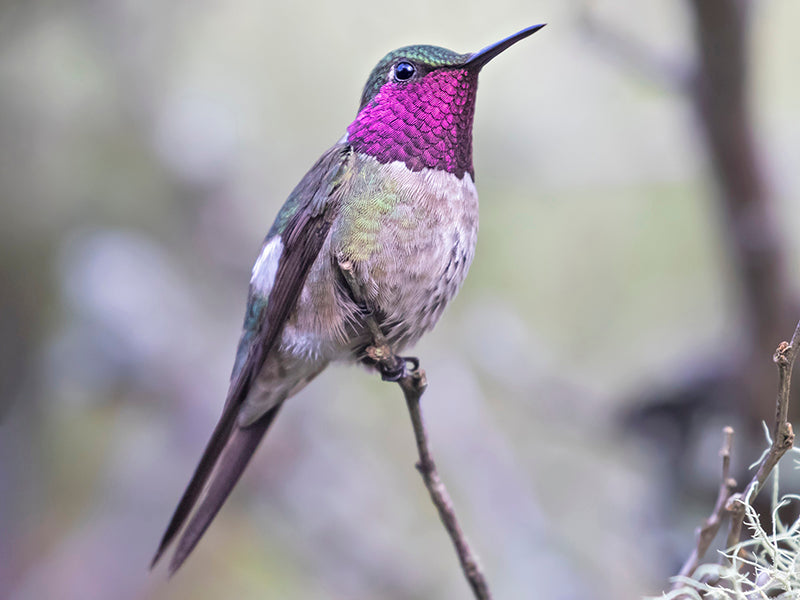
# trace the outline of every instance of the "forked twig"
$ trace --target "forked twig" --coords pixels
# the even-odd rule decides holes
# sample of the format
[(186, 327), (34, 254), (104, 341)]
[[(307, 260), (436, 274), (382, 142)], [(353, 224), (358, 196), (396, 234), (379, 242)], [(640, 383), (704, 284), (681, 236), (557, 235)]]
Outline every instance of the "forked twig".
[(761, 461), (755, 474), (742, 493), (734, 494), (729, 498), (726, 508), (731, 514), (731, 522), (726, 547), (732, 547), (739, 542), (745, 511), (745, 502), (751, 503), (763, 487), (775, 466), (787, 451), (793, 447), (794, 435), (792, 425), (788, 421), (788, 413), (792, 370), (800, 340), (800, 321), (789, 343), (783, 341), (778, 347), (773, 358), (778, 367), (779, 375), (779, 384), (776, 402), (776, 418), (772, 430), (772, 442), (768, 451)]
[[(723, 428), (723, 442), (720, 452), (722, 460), (722, 476), (717, 498), (712, 512), (705, 522), (697, 531), (697, 543), (694, 549), (683, 565), (679, 573), (679, 577), (689, 577), (697, 567), (715, 538), (726, 515), (726, 505), (736, 484), (735, 480), (730, 477), (730, 456), (734, 431), (729, 425)], [(680, 580), (676, 580), (673, 584), (673, 590), (683, 585)]]
[[(697, 545), (685, 563), (672, 585), (673, 590), (681, 588), (696, 569), (705, 553), (716, 536), (726, 512), (730, 515), (730, 525), (725, 548), (732, 548), (739, 543), (747, 504), (751, 504), (784, 454), (793, 447), (794, 435), (792, 427), (788, 420), (792, 370), (800, 342), (800, 322), (798, 322), (790, 342), (781, 342), (772, 358), (778, 367), (779, 382), (776, 404), (775, 422), (772, 427), (771, 443), (760, 462), (755, 474), (741, 493), (731, 493), (735, 483), (729, 476), (730, 468), (730, 453), (733, 431), (729, 426), (724, 429), (725, 437), (721, 452), (723, 463), (723, 479), (712, 514), (698, 531)], [(690, 597), (689, 592), (671, 596), (673, 600)], [(738, 563), (732, 567), (738, 569)]]

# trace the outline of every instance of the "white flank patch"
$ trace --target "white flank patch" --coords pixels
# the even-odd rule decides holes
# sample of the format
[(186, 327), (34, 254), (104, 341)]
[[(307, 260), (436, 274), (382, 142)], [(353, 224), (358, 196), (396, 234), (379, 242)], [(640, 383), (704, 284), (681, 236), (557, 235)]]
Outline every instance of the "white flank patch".
[(265, 245), (261, 253), (258, 257), (254, 265), (250, 282), (264, 295), (268, 295), (272, 288), (283, 249), (282, 241), (280, 236), (275, 236), (269, 243)]

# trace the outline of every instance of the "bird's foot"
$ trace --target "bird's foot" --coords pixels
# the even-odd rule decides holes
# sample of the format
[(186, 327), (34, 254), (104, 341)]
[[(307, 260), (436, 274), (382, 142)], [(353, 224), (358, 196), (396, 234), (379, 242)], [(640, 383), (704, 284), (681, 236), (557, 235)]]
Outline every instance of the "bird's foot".
[(395, 382), (401, 380), (419, 369), (419, 358), (411, 356), (394, 356), (395, 361), (393, 365), (388, 365), (385, 363), (379, 363), (379, 368), (383, 380)]
[(400, 380), (419, 369), (419, 359), (416, 357), (407, 357), (394, 355), (387, 346), (371, 346), (366, 349), (367, 356), (381, 374), (382, 380), (395, 382)]

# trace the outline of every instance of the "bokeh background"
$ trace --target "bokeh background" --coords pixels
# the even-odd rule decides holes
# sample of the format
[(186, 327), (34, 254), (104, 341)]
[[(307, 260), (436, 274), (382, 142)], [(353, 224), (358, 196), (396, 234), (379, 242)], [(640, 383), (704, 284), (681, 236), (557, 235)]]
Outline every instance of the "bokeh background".
[[(800, 6), (795, 0), (707, 1), (713, 10), (748, 4), (745, 87), (761, 188), (743, 203), (726, 187), (706, 140), (703, 116), (687, 82), (730, 84), (701, 72), (697, 1), (665, 0), (392, 2), (356, 0), (315, 4), (254, 1), (12, 0), (0, 3), (0, 595), (1, 599), (461, 599), (470, 593), (414, 466), (417, 455), (400, 391), (355, 366), (330, 369), (287, 405), (237, 489), (185, 567), (171, 581), (147, 568), (154, 549), (222, 407), (241, 321), (250, 268), (272, 218), (294, 184), (353, 119), (364, 78), (383, 53), (408, 43), (434, 43), (461, 51), (476, 50), (536, 21), (549, 26), (496, 60), (482, 73), (475, 125), (475, 165), (482, 202), (480, 243), (470, 277), (440, 324), (417, 348), (431, 384), (422, 401), (439, 467), (497, 598), (629, 599), (660, 591), (692, 546), (692, 529), (714, 504), (720, 426), (732, 421), (743, 434), (772, 410), (770, 348), (791, 335), (798, 284), (800, 213), (800, 44), (796, 43)], [(733, 461), (741, 465), (756, 459), (761, 438), (738, 437)], [(724, 44), (713, 42), (705, 54), (737, 66)]]

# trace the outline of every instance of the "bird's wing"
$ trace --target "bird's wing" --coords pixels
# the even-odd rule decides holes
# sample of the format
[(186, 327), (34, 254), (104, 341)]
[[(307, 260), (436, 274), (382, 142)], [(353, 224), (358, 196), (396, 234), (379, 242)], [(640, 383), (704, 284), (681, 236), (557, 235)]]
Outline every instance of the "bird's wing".
[[(294, 309), (309, 271), (318, 255), (338, 211), (338, 192), (346, 175), (351, 153), (349, 146), (338, 144), (324, 154), (293, 191), (277, 218), (264, 244), (280, 235), (282, 248), (273, 282), (266, 302), (259, 301), (251, 288), (244, 330), (224, 409), (192, 477), (173, 515), (151, 564), (151, 569), (191, 516), (170, 563), (170, 572), (177, 570), (193, 549), (231, 491), (279, 409), (280, 405), (273, 407), (251, 425), (242, 428), (236, 423), (239, 410), (266, 359), (278, 341), (284, 325)], [(192, 515), (207, 483), (207, 491), (200, 505)]]

